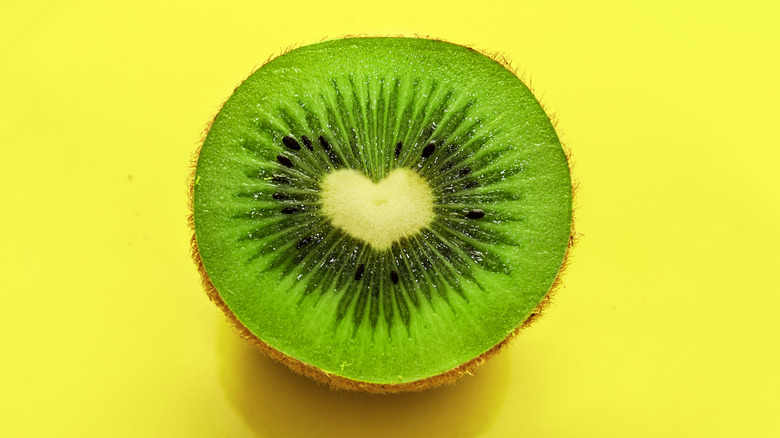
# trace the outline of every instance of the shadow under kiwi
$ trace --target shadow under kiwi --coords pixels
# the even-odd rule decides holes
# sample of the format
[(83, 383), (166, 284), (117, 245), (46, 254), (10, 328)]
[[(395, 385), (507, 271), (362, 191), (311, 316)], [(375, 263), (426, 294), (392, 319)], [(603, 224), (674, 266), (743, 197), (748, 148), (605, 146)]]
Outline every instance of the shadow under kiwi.
[(509, 357), (505, 354), (499, 354), (477, 370), (474, 376), (467, 376), (453, 384), (417, 393), (378, 395), (334, 390), (320, 383), (294, 373), (272, 359), (233, 332), (226, 321), (222, 321), (218, 326), (217, 347), (220, 360), (220, 372), (222, 384), (229, 402), (257, 437), (342, 437), (359, 436), (384, 437), (474, 437), (486, 430), (493, 422), (506, 396), (510, 369)]

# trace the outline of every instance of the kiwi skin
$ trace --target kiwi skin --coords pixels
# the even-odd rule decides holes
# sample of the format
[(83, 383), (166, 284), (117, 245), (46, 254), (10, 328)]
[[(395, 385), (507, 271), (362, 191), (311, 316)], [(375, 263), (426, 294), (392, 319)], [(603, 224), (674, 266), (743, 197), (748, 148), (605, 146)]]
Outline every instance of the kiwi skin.
[[(579, 236), (575, 231), (575, 217), (576, 207), (575, 196), (578, 185), (572, 174), (572, 220), (568, 243), (559, 271), (550, 288), (542, 300), (525, 320), (511, 333), (498, 344), (479, 356), (457, 367), (438, 375), (416, 381), (395, 384), (362, 382), (331, 374), (286, 355), (268, 345), (248, 330), (237, 318), (222, 299), (206, 272), (197, 244), (194, 222), (194, 201), (195, 173), (200, 152), (206, 137), (221, 107), (206, 125), (198, 145), (192, 156), (187, 184), (189, 214), (187, 219), (191, 234), (190, 250), (192, 258), (201, 277), (202, 286), (210, 300), (224, 312), (236, 332), (243, 338), (278, 362), (286, 366), (295, 372), (323, 383), (334, 389), (375, 393), (388, 393), (417, 392), (455, 382), (466, 375), (473, 375), (475, 370), (504, 348), (516, 335), (538, 320), (551, 304), (553, 295), (561, 286), (563, 273), (568, 265), (571, 252), (576, 244)], [(512, 66), (507, 57), (499, 53), (479, 51), (464, 45), (496, 61), (522, 80), (516, 68)], [(571, 150), (561, 141), (571, 175), (572, 171)], [(289, 52), (300, 46), (290, 46), (277, 55), (269, 57), (263, 64)], [(557, 119), (543, 107), (557, 132)], [(375, 36), (357, 35), (345, 35), (340, 38), (371, 38)], [(413, 37), (447, 42), (446, 40), (418, 35)]]

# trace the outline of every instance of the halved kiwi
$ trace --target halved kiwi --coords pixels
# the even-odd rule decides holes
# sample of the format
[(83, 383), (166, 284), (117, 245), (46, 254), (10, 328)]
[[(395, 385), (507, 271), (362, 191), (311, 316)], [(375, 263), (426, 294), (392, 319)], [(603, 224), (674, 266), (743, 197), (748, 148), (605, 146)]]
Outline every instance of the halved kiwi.
[(501, 63), (472, 49), (436, 40), (409, 38), (346, 38), (297, 48), (264, 64), (238, 87), (215, 118), (199, 151), (193, 181), (193, 249), (209, 295), (252, 341), (292, 368), (338, 387), (382, 392), (420, 389), (446, 382), (466, 372), (510, 337), (536, 311), (556, 279), (570, 243), (572, 216), (572, 186), (567, 158), (548, 116), (526, 86)]

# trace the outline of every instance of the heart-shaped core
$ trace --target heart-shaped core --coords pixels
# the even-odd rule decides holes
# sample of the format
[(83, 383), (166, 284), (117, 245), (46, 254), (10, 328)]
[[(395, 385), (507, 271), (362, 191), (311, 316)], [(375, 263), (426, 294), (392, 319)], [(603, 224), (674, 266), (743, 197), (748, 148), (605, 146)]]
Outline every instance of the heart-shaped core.
[(388, 249), (395, 242), (404, 237), (413, 236), (429, 224), (433, 217), (433, 195), (429, 185), (417, 172), (407, 168), (399, 168), (392, 171), (380, 182), (375, 184), (358, 171), (349, 169), (336, 170), (323, 178), (321, 185), (321, 194), (322, 210), (334, 226), (342, 230), (353, 237), (368, 243), (376, 249)]

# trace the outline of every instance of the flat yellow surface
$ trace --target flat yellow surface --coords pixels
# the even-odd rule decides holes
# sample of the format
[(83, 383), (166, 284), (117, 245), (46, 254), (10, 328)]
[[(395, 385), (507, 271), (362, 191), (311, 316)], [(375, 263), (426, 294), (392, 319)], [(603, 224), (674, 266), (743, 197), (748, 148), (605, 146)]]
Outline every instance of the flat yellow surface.
[[(2, 358), (0, 362), (0, 432), (1, 436), (198, 437), (417, 437), (780, 437), (780, 316), (780, 231), (780, 128), (778, 2), (709, 1), (611, 2), (349, 2), (184, 2), (136, 1), (4, 2), (0, 6), (0, 248)], [(419, 394), (383, 396), (331, 392), (272, 363), (235, 336), (216, 307), (204, 296), (188, 252), (186, 181), (189, 160), (203, 128), (233, 87), (269, 56), (290, 45), (356, 33), (379, 34), (426, 34), (508, 55), (557, 118), (562, 136), (573, 152), (575, 175), (580, 184), (576, 215), (581, 238), (552, 309), (476, 375), (450, 387)]]

